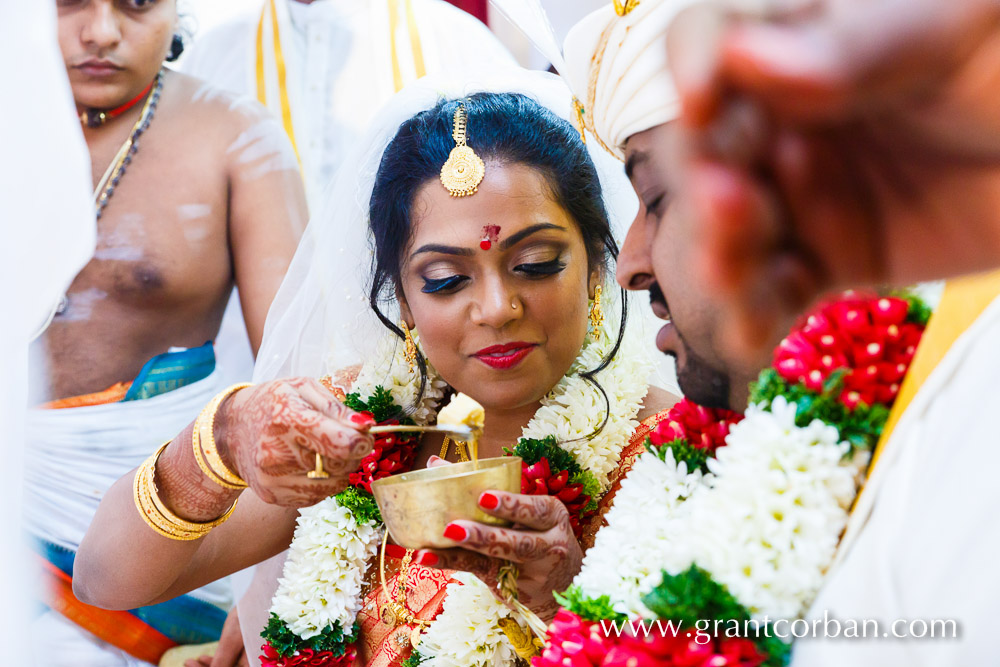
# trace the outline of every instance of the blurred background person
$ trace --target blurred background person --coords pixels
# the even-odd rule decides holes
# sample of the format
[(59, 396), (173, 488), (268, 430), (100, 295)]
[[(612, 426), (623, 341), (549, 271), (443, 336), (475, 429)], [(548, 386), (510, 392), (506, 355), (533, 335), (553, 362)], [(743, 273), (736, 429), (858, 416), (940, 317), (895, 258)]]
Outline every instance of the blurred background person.
[(330, 0), (265, 0), (196, 37), (184, 60), (185, 71), (229, 91), (256, 98), (279, 118), (300, 159), (310, 205), (314, 211), (351, 144), (362, 134), (378, 109), (406, 84), (428, 74), (440, 73), (473, 80), (480, 71), (516, 63), (483, 22), (443, 0), (367, 0), (347, 4)]
[(0, 638), (7, 663), (22, 665), (45, 664), (39, 650), (24, 641), (33, 602), (35, 571), (22, 536), (24, 426), (28, 397), (28, 342), (45, 324), (61, 294), (93, 253), (95, 234), (93, 211), (89, 201), (89, 164), (58, 46), (54, 3), (2, 1), (4, 20), (0, 26), (0, 53), (5, 61), (22, 63), (17, 67), (5, 67), (0, 75), (0, 85), (10, 100), (31, 100), (32, 113), (27, 114), (8, 104), (0, 112), (0, 145), (4, 146), (0, 172), (0, 280), (6, 288), (0, 305), (5, 315), (0, 334), (0, 443), (4, 464), (0, 472), (0, 514), (9, 536), (0, 543)]
[(32, 644), (45, 647), (44, 665), (132, 665), (156, 662), (169, 646), (217, 639), (231, 601), (227, 582), (217, 582), (169, 608), (158, 606), (109, 615), (81, 604), (66, 584), (72, 575), (75, 550), (105, 490), (115, 478), (139, 463), (150, 448), (193, 417), (221, 383), (212, 345), (234, 284), (242, 288), (245, 320), (254, 350), (259, 343), (267, 311), (306, 223), (305, 197), (295, 155), (280, 125), (258, 104), (163, 67), (164, 60), (180, 54), (176, 2), (127, 3), (109, 0), (61, 0), (57, 5), (59, 43), (89, 154), (95, 190), (91, 215), (97, 218), (97, 250), (63, 295), (35, 350), (46, 359), (45, 374), (35, 386), (40, 406), (27, 415), (26, 525), (44, 559), (46, 613), (32, 622)]

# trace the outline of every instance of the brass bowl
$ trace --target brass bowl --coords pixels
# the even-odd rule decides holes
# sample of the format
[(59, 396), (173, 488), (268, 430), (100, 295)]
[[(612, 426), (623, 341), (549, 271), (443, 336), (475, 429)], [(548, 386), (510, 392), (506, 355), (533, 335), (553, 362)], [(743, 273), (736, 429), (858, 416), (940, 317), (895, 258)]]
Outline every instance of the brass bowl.
[(521, 486), (521, 457), (506, 456), (479, 460), (477, 470), (472, 462), (457, 463), (408, 472), (374, 481), (371, 488), (389, 532), (395, 543), (407, 549), (456, 547), (456, 543), (443, 537), (444, 528), (453, 521), (461, 519), (472, 520), (491, 525), (506, 526), (510, 523), (487, 514), (479, 508), (478, 499), (483, 492), (490, 489), (519, 493)]

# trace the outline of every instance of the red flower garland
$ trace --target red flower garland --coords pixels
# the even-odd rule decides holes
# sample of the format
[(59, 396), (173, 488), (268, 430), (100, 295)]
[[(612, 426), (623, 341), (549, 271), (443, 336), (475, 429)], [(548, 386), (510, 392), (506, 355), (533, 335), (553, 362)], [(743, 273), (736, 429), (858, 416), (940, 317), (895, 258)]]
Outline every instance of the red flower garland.
[(774, 353), (774, 367), (782, 378), (793, 384), (800, 383), (814, 391), (820, 391), (831, 374), (839, 369), (847, 369), (840, 401), (851, 410), (861, 402), (870, 406), (876, 403), (891, 404), (898, 393), (899, 386), (914, 355), (924, 327), (908, 321), (909, 303), (903, 299), (848, 292), (838, 300), (827, 304), (811, 314), (779, 344)]
[[(376, 480), (410, 470), (413, 466), (418, 439), (411, 435), (403, 433), (386, 433), (374, 437), (374, 450), (363, 459), (358, 470), (349, 475), (349, 483), (371, 494), (371, 483)], [(393, 425), (398, 424), (399, 420), (389, 420), (383, 423)], [(371, 412), (362, 412), (360, 413), (375, 419)]]
[(580, 616), (561, 608), (549, 628), (549, 640), (543, 654), (532, 659), (532, 667), (662, 667), (667, 664), (673, 667), (758, 667), (766, 659), (749, 639), (736, 637), (713, 637), (700, 644), (695, 629), (672, 635), (665, 624), (659, 627), (654, 624), (648, 633), (636, 636), (627, 624), (620, 634), (615, 633), (610, 622), (601, 623), (583, 620)]
[(551, 471), (549, 460), (543, 457), (536, 463), (532, 465), (522, 462), (522, 470), (521, 493), (531, 495), (547, 495), (556, 497), (565, 505), (569, 513), (571, 526), (577, 539), (581, 537), (584, 524), (597, 510), (584, 511), (591, 500), (591, 496), (583, 492), (583, 485), (579, 483), (569, 484), (569, 471), (563, 470), (555, 474)]
[(744, 419), (742, 414), (724, 409), (715, 409), (702, 407), (686, 399), (682, 399), (671, 408), (667, 415), (648, 436), (653, 445), (659, 447), (679, 439), (684, 440), (693, 448), (706, 450), (710, 456), (714, 455), (715, 450), (725, 445), (725, 439), (732, 425)]
[(260, 648), (264, 654), (260, 656), (262, 667), (352, 667), (357, 654), (354, 645), (349, 645), (345, 653), (338, 657), (329, 651), (316, 651), (312, 649), (301, 649), (292, 656), (281, 657), (273, 647), (266, 643)]

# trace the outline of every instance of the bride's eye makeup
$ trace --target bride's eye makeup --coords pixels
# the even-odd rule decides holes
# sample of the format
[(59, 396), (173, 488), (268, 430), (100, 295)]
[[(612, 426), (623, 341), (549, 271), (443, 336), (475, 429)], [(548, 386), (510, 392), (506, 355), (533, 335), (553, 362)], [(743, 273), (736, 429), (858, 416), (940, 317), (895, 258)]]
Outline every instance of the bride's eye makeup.
[(565, 247), (560, 243), (542, 242), (530, 245), (520, 251), (513, 261), (514, 265), (513, 271), (529, 278), (542, 278), (557, 274), (566, 268), (567, 263), (564, 257)]
[(468, 279), (466, 276), (456, 275), (453, 275), (442, 278), (435, 278), (421, 277), (425, 285), (421, 288), (421, 292), (431, 294), (448, 291), (457, 287)]
[(533, 277), (542, 277), (554, 275), (560, 272), (566, 268), (566, 262), (558, 256), (550, 260), (539, 262), (522, 263), (516, 266), (514, 270)]

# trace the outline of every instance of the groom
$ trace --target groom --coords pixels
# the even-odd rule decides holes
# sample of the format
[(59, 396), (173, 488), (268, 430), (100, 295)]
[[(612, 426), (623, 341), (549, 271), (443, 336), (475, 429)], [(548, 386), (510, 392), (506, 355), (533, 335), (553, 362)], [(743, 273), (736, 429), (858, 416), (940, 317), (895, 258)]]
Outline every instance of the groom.
[[(1000, 407), (1000, 395), (995, 384), (1000, 334), (1000, 272), (950, 282), (926, 332), (883, 439), (831, 570), (809, 617), (822, 617), (825, 611), (842, 619), (876, 619), (891, 624), (953, 618), (961, 629), (958, 640), (899, 638), (853, 642), (823, 638), (801, 639), (795, 646), (792, 665), (903, 665), (984, 664), (992, 661), (995, 605), (988, 592), (1000, 588), (1000, 574), (992, 561), (1000, 542), (994, 508), (1000, 501), (994, 472), (1000, 462), (992, 416)], [(677, 177), (680, 134), (675, 128), (681, 105), (668, 70), (666, 34), (675, 13), (686, 3), (646, 0), (633, 8), (628, 2), (617, 12), (610, 6), (584, 19), (568, 36), (565, 49), (571, 87), (581, 96), (582, 119), (594, 137), (621, 158), (640, 199), (640, 209), (619, 257), (618, 280), (627, 288), (649, 290), (656, 314), (675, 320), (661, 330), (656, 340), (661, 350), (677, 356), (681, 387), (695, 401), (718, 405), (728, 397), (730, 407), (741, 409), (747, 397), (724, 381), (751, 371), (722, 362), (731, 332), (718, 325), (727, 313), (705, 303), (690, 259), (695, 252), (693, 216), (669, 186)], [(728, 248), (732, 254), (756, 252), (760, 239), (751, 236)], [(775, 312), (756, 312), (757, 328), (775, 317)], [(705, 206), (705, 192), (684, 192), (685, 197)], [(766, 304), (768, 295), (749, 294), (748, 301)], [(706, 384), (693, 372), (696, 368), (715, 379)], [(724, 210), (725, 215), (738, 217), (746, 211)], [(783, 322), (773, 330), (786, 331), (790, 322)], [(729, 232), (745, 231), (746, 226), (734, 226)]]
[(762, 368), (758, 362), (734, 363), (723, 355), (721, 313), (688, 270), (686, 215), (673, 204), (674, 197), (661, 175), (669, 169), (669, 150), (676, 134), (677, 98), (667, 66), (666, 49), (657, 47), (678, 3), (647, 0), (620, 17), (610, 5), (586, 17), (570, 31), (565, 44), (566, 77), (578, 98), (582, 123), (590, 132), (588, 140), (595, 140), (624, 161), (627, 174), (639, 199), (639, 210), (630, 227), (617, 261), (617, 281), (628, 290), (648, 291), (654, 315), (665, 321), (656, 338), (657, 348), (676, 359), (678, 383), (685, 397), (702, 406), (743, 411), (747, 407), (748, 387)]

